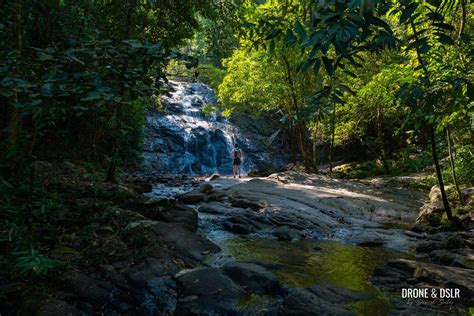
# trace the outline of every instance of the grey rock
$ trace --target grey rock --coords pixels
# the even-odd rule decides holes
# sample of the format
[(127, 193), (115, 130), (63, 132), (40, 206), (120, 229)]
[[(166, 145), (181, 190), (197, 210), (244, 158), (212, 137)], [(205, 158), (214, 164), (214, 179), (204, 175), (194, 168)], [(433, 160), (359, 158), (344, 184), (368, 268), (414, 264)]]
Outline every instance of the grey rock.
[(202, 253), (207, 251), (212, 253), (220, 251), (219, 247), (210, 241), (190, 231), (175, 223), (166, 223), (147, 220), (138, 221), (130, 223), (124, 230), (124, 238), (128, 240), (141, 242), (147, 244), (159, 245), (173, 250), (178, 256), (198, 261), (202, 261), (203, 257)]
[(206, 195), (204, 193), (194, 192), (189, 192), (191, 193), (187, 193), (178, 197), (178, 200), (186, 204), (194, 204), (206, 201), (207, 199)]
[(272, 234), (278, 238), (280, 240), (285, 240), (290, 241), (299, 239), (302, 235), (296, 230), (292, 229), (287, 226), (283, 226), (279, 227), (276, 227), (276, 228), (272, 230)]
[(240, 208), (245, 208), (243, 209), (249, 208), (255, 211), (257, 211), (269, 205), (268, 204), (268, 203), (262, 200), (251, 200), (241, 197), (235, 197), (230, 200), (232, 206)]
[(214, 189), (212, 185), (208, 183), (203, 183), (197, 188), (196, 192), (199, 193), (207, 194), (213, 191)]
[(196, 210), (190, 207), (178, 202), (174, 201), (175, 202), (170, 202), (168, 206), (164, 207), (148, 208), (140, 212), (143, 215), (150, 219), (154, 220), (167, 222), (171, 223), (175, 223), (191, 231), (196, 231), (198, 223), (198, 218)]
[(77, 309), (77, 308), (70, 304), (64, 301), (53, 298), (52, 298), (47, 301), (40, 314), (40, 315), (45, 316), (56, 316), (60, 315), (69, 316), (78, 316), (83, 314)]
[(234, 263), (229, 263), (223, 266), (222, 271), (236, 283), (243, 287), (248, 291), (259, 293), (264, 293), (272, 295), (282, 295), (284, 292), (277, 278), (274, 274), (263, 267), (253, 263), (241, 263), (238, 262)]
[(237, 234), (246, 235), (251, 233), (252, 231), (251, 227), (247, 224), (242, 224), (238, 223), (234, 224), (233, 223), (225, 222), (223, 226), (224, 229), (230, 232)]
[(239, 208), (230, 207), (232, 206), (219, 202), (209, 202), (202, 205), (198, 208), (198, 212), (211, 214), (222, 215), (241, 213), (243, 210)]
[[(226, 275), (218, 268), (199, 268), (178, 276), (177, 279), (180, 295), (175, 313), (177, 315), (238, 315), (236, 304), (246, 296), (245, 291), (230, 278)], [(190, 296), (194, 299), (189, 299)]]
[[(432, 287), (441, 288), (456, 288), (460, 290), (460, 299), (456, 299), (456, 306), (460, 308), (470, 306), (474, 303), (472, 285), (474, 282), (474, 275), (470, 269), (466, 269), (455, 267), (445, 266), (434, 264), (403, 259), (388, 260), (384, 265), (377, 268), (371, 278), (371, 283), (382, 290), (387, 295), (399, 298), (394, 300), (395, 308), (407, 306), (406, 300), (402, 300), (399, 295), (401, 288), (414, 287), (421, 287), (428, 288)], [(442, 315), (450, 307), (442, 304), (429, 304), (430, 314), (434, 314), (438, 312)], [(413, 306), (412, 313), (416, 314), (419, 307)]]
[(212, 181), (217, 179), (221, 177), (217, 174), (214, 174), (209, 177), (209, 181)]
[(465, 242), (461, 235), (457, 234), (454, 234), (450, 236), (446, 241), (445, 247), (448, 249), (456, 249), (463, 248), (465, 244)]
[(343, 304), (333, 303), (327, 300), (327, 298), (322, 298), (307, 289), (294, 289), (290, 295), (284, 301), (279, 310), (279, 314), (284, 315), (326, 315), (330, 316), (335, 315), (339, 316), (346, 315), (355, 315), (355, 313), (350, 311), (349, 308), (344, 306)]
[(95, 303), (104, 303), (110, 301), (111, 295), (107, 290), (100, 286), (101, 282), (91, 278), (89, 276), (79, 273), (77, 273), (71, 278), (70, 285), (76, 295), (88, 301)]
[(132, 186), (135, 191), (140, 194), (145, 193), (151, 192), (153, 188), (153, 186), (151, 183), (145, 182), (136, 182), (138, 183), (134, 183), (133, 186)]

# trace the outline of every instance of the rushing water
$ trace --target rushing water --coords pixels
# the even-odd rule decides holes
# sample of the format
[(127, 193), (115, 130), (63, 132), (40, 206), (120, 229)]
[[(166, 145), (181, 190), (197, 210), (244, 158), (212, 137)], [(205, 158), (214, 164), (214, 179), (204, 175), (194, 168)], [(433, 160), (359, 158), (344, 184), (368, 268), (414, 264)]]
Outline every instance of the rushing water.
[(202, 108), (208, 105), (214, 105), (218, 108), (217, 101), (211, 88), (203, 83), (175, 82), (169, 82), (174, 91), (169, 96), (165, 96), (161, 99), (165, 109), (160, 112), (155, 112), (147, 114), (147, 125), (144, 158), (146, 171), (150, 172), (176, 174), (188, 174), (192, 175), (217, 173), (222, 174), (228, 174), (232, 173), (231, 157), (230, 153), (235, 142), (243, 149), (244, 161), (242, 168), (244, 173), (253, 169), (262, 161), (268, 161), (268, 156), (257, 148), (252, 140), (244, 136), (239, 128), (218, 114), (205, 115)]

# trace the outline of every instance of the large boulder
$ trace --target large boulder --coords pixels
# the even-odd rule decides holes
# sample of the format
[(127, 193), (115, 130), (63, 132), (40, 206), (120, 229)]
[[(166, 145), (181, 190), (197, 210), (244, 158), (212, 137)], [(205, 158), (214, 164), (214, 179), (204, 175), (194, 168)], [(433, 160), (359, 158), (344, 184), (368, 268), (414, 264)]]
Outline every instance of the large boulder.
[(421, 224), (433, 226), (437, 226), (441, 223), (441, 219), (444, 212), (444, 208), (443, 208), (442, 204), (436, 203), (427, 203), (429, 204), (425, 204), (420, 208), (416, 222), (417, 224)]
[(284, 292), (276, 276), (271, 272), (259, 265), (252, 263), (245, 263), (235, 262), (224, 265), (222, 269), (226, 275), (230, 277), (235, 282), (246, 289), (248, 291), (254, 293), (274, 295), (282, 295)]
[(77, 308), (70, 304), (64, 301), (53, 298), (52, 298), (47, 301), (45, 305), (40, 312), (40, 315), (45, 316), (55, 316), (59, 315), (70, 316), (79, 316), (83, 314), (77, 309)]
[(219, 268), (198, 268), (177, 277), (177, 281), (179, 286), (180, 295), (175, 313), (177, 315), (234, 315), (238, 314), (237, 309), (237, 304), (246, 296), (246, 292)]
[(178, 200), (186, 204), (194, 204), (206, 201), (208, 200), (208, 195), (214, 191), (214, 189), (212, 185), (208, 183), (204, 183), (192, 190), (192, 191), (179, 196)]
[(143, 220), (130, 223), (124, 230), (123, 236), (125, 240), (144, 245), (158, 245), (174, 251), (177, 256), (197, 261), (202, 261), (205, 254), (221, 251), (219, 247), (210, 241), (190, 231), (175, 223), (166, 223), (149, 220)]
[(102, 286), (102, 282), (94, 279), (84, 274), (77, 273), (72, 276), (70, 282), (70, 286), (76, 295), (82, 299), (92, 303), (105, 303), (111, 300), (112, 295), (107, 289)]
[(198, 218), (196, 210), (179, 202), (173, 201), (171, 204), (171, 202), (166, 206), (160, 206), (152, 208), (146, 208), (140, 211), (140, 213), (148, 218), (153, 220), (167, 222), (171, 223), (175, 223), (191, 231), (196, 231), (198, 224)]
[(208, 199), (207, 198), (206, 194), (192, 191), (192, 192), (187, 193), (182, 195), (178, 197), (178, 200), (186, 204), (195, 204), (206, 201)]

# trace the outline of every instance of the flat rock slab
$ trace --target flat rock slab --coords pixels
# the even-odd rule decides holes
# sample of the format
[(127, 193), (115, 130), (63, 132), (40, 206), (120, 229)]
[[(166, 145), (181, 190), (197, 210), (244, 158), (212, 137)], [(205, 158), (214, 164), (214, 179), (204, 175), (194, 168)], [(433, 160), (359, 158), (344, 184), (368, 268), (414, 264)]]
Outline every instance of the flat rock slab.
[(240, 208), (232, 207), (229, 205), (225, 203), (215, 201), (213, 202), (209, 202), (202, 205), (198, 208), (198, 212), (203, 213), (219, 215), (230, 215), (239, 213), (244, 211)]
[(237, 234), (267, 233), (281, 239), (290, 240), (302, 237), (342, 240), (362, 245), (381, 245), (399, 250), (406, 251), (416, 244), (417, 237), (406, 234), (404, 229), (388, 229), (384, 226), (393, 223), (414, 223), (423, 199), (423, 194), (415, 190), (401, 187), (382, 188), (377, 185), (365, 184), (355, 181), (335, 179), (323, 176), (294, 172), (282, 172), (265, 178), (237, 179), (222, 177), (213, 181), (214, 191), (228, 196), (228, 201), (205, 203), (200, 206), (200, 212), (212, 213), (221, 217), (219, 221), (224, 229)]

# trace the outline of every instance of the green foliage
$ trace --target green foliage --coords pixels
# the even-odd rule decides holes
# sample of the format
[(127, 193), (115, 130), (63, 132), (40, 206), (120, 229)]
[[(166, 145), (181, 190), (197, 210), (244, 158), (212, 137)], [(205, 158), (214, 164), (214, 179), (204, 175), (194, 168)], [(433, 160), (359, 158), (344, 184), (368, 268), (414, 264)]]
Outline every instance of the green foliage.
[(200, 63), (197, 69), (198, 73), (198, 80), (208, 84), (212, 87), (215, 92), (218, 92), (218, 86), (222, 83), (223, 79), (226, 74), (225, 70), (210, 63)]
[[(254, 113), (269, 112), (278, 117), (285, 126), (304, 126), (313, 143), (313, 162), (329, 147), (330, 158), (333, 145), (340, 148), (362, 146), (369, 159), (379, 156), (390, 161), (399, 149), (426, 145), (429, 127), (435, 126), (438, 139), (447, 126), (454, 132), (454, 147), (473, 147), (468, 135), (472, 126), (471, 121), (474, 91), (472, 81), (472, 7), (469, 2), (449, 1), (379, 1), (375, 2), (359, 1), (315, 2), (301, 3), (274, 0), (247, 4), (236, 14), (241, 20), (240, 46), (231, 58), (224, 61), (227, 72), (219, 91), (221, 103), (233, 109)], [(289, 56), (291, 70), (296, 82), (301, 79), (310, 90), (286, 89), (285, 66), (278, 61), (278, 55)], [(291, 107), (292, 92), (295, 92), (299, 105), (298, 109), (286, 110)], [(408, 171), (417, 170), (419, 166), (400, 166), (395, 162), (395, 168)], [(298, 142), (290, 139), (289, 144)], [(305, 161), (311, 157), (306, 154)], [(302, 145), (301, 155), (305, 151)]]
[(63, 263), (57, 260), (47, 258), (38, 253), (38, 251), (33, 248), (30, 252), (26, 251), (16, 252), (12, 253), (17, 256), (15, 260), (15, 264), (14, 269), (18, 271), (18, 277), (28, 277), (30, 276), (43, 278), (48, 276), (48, 272), (51, 273), (51, 271), (60, 267), (63, 266)]
[(197, 27), (196, 12), (210, 12), (210, 1), (187, 1), (182, 3), (147, 1), (122, 1), (114, 2), (113, 7), (104, 2), (74, 1), (43, 2), (29, 1), (7, 1), (0, 10), (2, 21), (0, 29), (0, 101), (6, 108), (0, 115), (0, 168), (6, 176), (25, 173), (37, 157), (50, 158), (49, 153), (56, 154), (61, 151), (73, 157), (79, 155), (88, 159), (116, 164), (132, 161), (140, 147), (144, 108), (149, 105), (150, 96), (160, 94), (165, 77), (164, 68), (170, 59), (184, 60), (191, 67), (195, 64), (195, 60), (172, 49), (192, 36)]
[(474, 185), (474, 155), (472, 151), (469, 146), (463, 146), (457, 148), (455, 163), (457, 175), (460, 183), (464, 183), (470, 185)]

